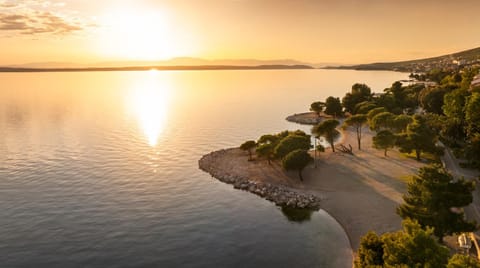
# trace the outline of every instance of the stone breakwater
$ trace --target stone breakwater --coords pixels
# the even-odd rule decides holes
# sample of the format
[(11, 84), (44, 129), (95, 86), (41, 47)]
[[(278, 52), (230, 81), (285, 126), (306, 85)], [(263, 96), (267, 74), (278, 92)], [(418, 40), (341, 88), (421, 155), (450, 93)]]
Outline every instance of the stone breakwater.
[(318, 210), (320, 207), (320, 198), (314, 195), (300, 193), (288, 187), (281, 185), (277, 185), (269, 183), (259, 182), (251, 180), (246, 175), (233, 174), (226, 170), (222, 170), (217, 164), (231, 149), (215, 151), (203, 156), (199, 161), (199, 168), (208, 173), (215, 178), (225, 183), (232, 184), (234, 188), (248, 191), (274, 203), (279, 206), (286, 206), (294, 208)]

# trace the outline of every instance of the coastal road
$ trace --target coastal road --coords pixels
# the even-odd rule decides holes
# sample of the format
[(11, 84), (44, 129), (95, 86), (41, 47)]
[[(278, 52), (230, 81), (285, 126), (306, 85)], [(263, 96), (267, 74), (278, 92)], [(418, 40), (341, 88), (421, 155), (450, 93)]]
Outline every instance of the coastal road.
[[(458, 160), (454, 157), (452, 152), (449, 147), (444, 146), (445, 148), (445, 155), (441, 158), (443, 166), (456, 178), (464, 178), (467, 180), (473, 180), (479, 184), (477, 178), (479, 178), (480, 173), (476, 170), (462, 168), (459, 164)], [(468, 206), (464, 208), (467, 219), (471, 220), (475, 220), (480, 224), (480, 190), (478, 185), (472, 194), (473, 196), (473, 202)], [(480, 237), (480, 231), (475, 232), (476, 240)], [(477, 247), (478, 256), (480, 260), (480, 253)], [(477, 243), (474, 244), (477, 246)]]
[[(441, 160), (444, 166), (455, 178), (459, 178), (463, 177), (467, 180), (472, 180), (476, 182), (480, 174), (477, 170), (462, 168), (459, 164), (458, 160), (454, 157), (452, 151), (447, 147), (445, 147), (445, 153)], [(473, 193), (473, 202), (467, 207), (465, 209), (468, 219), (474, 219), (480, 223), (480, 187), (476, 187)]]

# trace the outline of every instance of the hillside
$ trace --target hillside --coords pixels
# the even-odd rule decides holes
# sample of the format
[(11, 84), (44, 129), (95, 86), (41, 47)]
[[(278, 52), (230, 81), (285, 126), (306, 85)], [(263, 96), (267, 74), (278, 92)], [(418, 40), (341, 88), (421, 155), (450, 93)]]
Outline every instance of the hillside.
[(407, 72), (424, 72), (435, 68), (448, 69), (458, 68), (458, 66), (480, 66), (480, 47), (446, 55), (429, 58), (405, 61), (397, 62), (392, 62), (376, 63), (356, 65), (346, 66), (328, 67), (326, 68), (341, 69), (370, 70), (387, 70)]

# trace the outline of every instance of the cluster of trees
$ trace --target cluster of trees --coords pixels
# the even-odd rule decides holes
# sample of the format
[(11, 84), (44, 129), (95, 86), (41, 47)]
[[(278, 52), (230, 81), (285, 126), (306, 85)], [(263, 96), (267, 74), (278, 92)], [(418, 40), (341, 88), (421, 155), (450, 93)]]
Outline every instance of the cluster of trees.
[(419, 95), (419, 105), (428, 113), (427, 123), (432, 126), (439, 135), (441, 140), (450, 147), (454, 149), (458, 156), (465, 158), (470, 166), (480, 168), (480, 88), (471, 88), (470, 84), (474, 76), (480, 71), (477, 69), (467, 69), (469, 68), (455, 71), (433, 70), (423, 75), (412, 75), (424, 80), (435, 81), (438, 85), (422, 90)]
[[(315, 140), (321, 138), (319, 137), (324, 137), (327, 142), (329, 143), (331, 148), (334, 153), (335, 149), (334, 144), (336, 140), (340, 136), (340, 132), (335, 128), (341, 123), (337, 120), (333, 119), (328, 119), (314, 126), (311, 131), (314, 135)], [(323, 147), (320, 147), (320, 151), (324, 150)]]
[(408, 184), (408, 192), (404, 197), (404, 203), (398, 207), (397, 212), (403, 219), (403, 230), (392, 233), (386, 233), (380, 236), (373, 232), (369, 232), (362, 238), (355, 263), (356, 267), (480, 267), (480, 263), (468, 256), (456, 255), (449, 259), (449, 251), (443, 244), (443, 237), (454, 233), (471, 232), (477, 228), (477, 224), (466, 220), (462, 211), (452, 209), (466, 206), (472, 202), (472, 193), (474, 186), (472, 182), (468, 182), (462, 179), (456, 180), (440, 166), (434, 165), (421, 168), (418, 175), (414, 177)]
[(311, 147), (311, 136), (300, 130), (294, 131), (285, 131), (275, 134), (270, 134), (262, 135), (257, 141), (251, 140), (244, 142), (239, 148), (249, 153), (249, 161), (252, 161), (254, 152), (259, 157), (267, 160), (270, 165), (273, 160), (281, 161), (283, 167), (287, 170), (294, 170), (298, 171), (299, 177), (303, 182), (302, 171), (307, 165), (313, 161), (313, 159), (308, 152)]
[[(420, 83), (407, 86), (403, 86), (400, 82), (395, 82), (381, 94), (372, 94), (371, 90), (366, 84), (354, 84), (351, 90), (342, 99), (341, 108), (338, 108), (338, 100), (332, 97), (326, 98), (336, 111), (332, 114), (332, 107), (326, 112), (326, 102), (321, 103), (319, 113), (323, 112), (331, 115), (347, 114), (343, 127), (354, 130), (357, 137), (358, 149), (361, 150), (362, 130), (367, 125), (377, 133), (373, 138), (373, 146), (384, 151), (385, 157), (390, 148), (398, 147), (401, 152), (410, 153), (414, 152), (418, 161), (424, 153), (443, 154), (443, 148), (436, 145), (438, 140), (455, 149), (456, 154), (465, 158), (470, 166), (480, 168), (480, 88), (471, 88), (470, 84), (479, 69), (463, 69), (453, 71), (433, 70), (425, 74), (414, 74), (410, 76), (421, 81), (434, 81), (435, 86)], [(476, 222), (467, 221), (464, 214), (459, 208), (466, 206), (472, 202), (473, 183), (462, 179), (456, 180), (444, 169), (437, 165), (422, 167), (417, 175), (408, 184), (408, 191), (404, 198), (404, 203), (397, 208), (397, 213), (404, 219), (402, 231), (384, 234), (379, 236), (372, 232), (363, 237), (356, 262), (356, 267), (480, 267), (477, 261), (467, 256), (457, 255), (449, 258), (448, 250), (442, 245), (444, 236), (472, 231), (478, 228)], [(334, 151), (333, 141), (340, 135), (335, 128), (340, 124), (335, 120), (327, 120), (311, 129), (316, 138), (323, 136), (331, 145)], [(312, 104), (312, 111), (317, 111), (316, 105)]]
[[(338, 98), (330, 97), (324, 102), (315, 102), (311, 104), (310, 110), (331, 115), (342, 115), (345, 111), (350, 116), (344, 120), (343, 128), (352, 128), (356, 133), (358, 149), (361, 151), (362, 129), (367, 125), (378, 133), (373, 139), (374, 147), (383, 151), (386, 157), (389, 148), (397, 147), (403, 152), (409, 153), (414, 152), (418, 161), (422, 153), (426, 152), (434, 154), (441, 154), (444, 150), (435, 146), (437, 140), (433, 120), (429, 117), (411, 114), (419, 107), (419, 97), (425, 88), (423, 85), (402, 86), (401, 82), (394, 82), (391, 87), (384, 90), (384, 94), (373, 95), (369, 86), (362, 84), (354, 84), (351, 90), (342, 99), (341, 104)], [(327, 120), (321, 124), (316, 126), (311, 130), (315, 137), (324, 136), (334, 150), (333, 141), (339, 136), (333, 129), (339, 125), (331, 120)]]
[[(404, 114), (396, 115), (388, 111), (383, 107), (378, 107), (369, 111), (368, 114), (355, 114), (345, 119), (343, 128), (350, 128), (355, 130), (358, 145), (358, 149), (361, 150), (362, 129), (368, 124), (371, 129), (376, 131), (376, 136), (373, 137), (373, 146), (378, 149), (383, 150), (386, 157), (389, 148), (398, 147), (400, 151), (408, 153), (415, 152), (417, 160), (420, 160), (422, 152), (426, 152), (441, 155), (443, 152), (443, 148), (436, 146), (436, 134), (433, 129), (429, 126), (425, 116), (417, 115), (412, 116)], [(312, 131), (316, 138), (323, 136), (327, 142), (331, 145), (333, 151), (335, 151), (334, 142), (340, 134), (335, 128), (339, 125), (339, 121), (330, 118), (315, 126)]]
[(350, 92), (347, 93), (342, 99), (342, 105), (345, 111), (351, 114), (367, 114), (370, 110), (381, 107), (394, 114), (401, 114), (405, 112), (411, 113), (418, 107), (418, 98), (420, 91), (425, 87), (421, 85), (402, 86), (402, 82), (394, 82), (390, 88), (386, 88), (383, 94), (373, 94), (368, 86), (364, 84), (354, 84)]
[[(396, 146), (405, 152), (415, 152), (418, 160), (422, 152), (441, 153), (441, 149), (434, 146), (437, 138), (455, 150), (456, 155), (466, 159), (469, 166), (480, 168), (480, 88), (471, 88), (470, 84), (475, 75), (479, 73), (479, 68), (464, 68), (459, 70), (448, 70), (434, 69), (424, 74), (411, 74), (410, 77), (422, 81), (435, 82), (435, 86), (427, 86), (423, 83), (418, 83), (406, 86), (399, 82), (395, 82), (381, 94), (373, 94), (371, 90), (367, 85), (358, 83), (354, 84), (349, 92), (341, 99), (330, 96), (323, 102), (314, 102), (310, 107), (312, 111), (337, 116), (346, 113), (357, 117), (347, 119), (345, 127), (351, 127), (357, 131), (358, 146), (361, 150), (361, 129), (367, 122), (377, 133), (374, 143), (376, 148), (384, 150), (386, 155), (389, 148)], [(422, 119), (418, 116), (410, 117), (415, 114), (423, 114)], [(366, 114), (368, 121), (363, 121)]]
[(422, 229), (420, 225), (414, 221), (406, 220), (402, 222), (403, 230), (392, 233), (386, 233), (380, 236), (372, 231), (368, 233), (362, 238), (355, 263), (355, 267), (361, 268), (365, 267), (431, 267), (440, 268), (444, 267), (449, 268), (480, 268), (480, 263), (475, 258), (466, 255), (456, 254), (450, 257), (448, 248), (440, 244), (432, 237), (433, 233), (432, 228)]
[(335, 117), (344, 115), (343, 114), (342, 107), (342, 105), (339, 98), (336, 98), (332, 96), (330, 96), (324, 101), (326, 102), (317, 101), (312, 103), (310, 107), (310, 110), (317, 113), (318, 117), (322, 112), (324, 113)]

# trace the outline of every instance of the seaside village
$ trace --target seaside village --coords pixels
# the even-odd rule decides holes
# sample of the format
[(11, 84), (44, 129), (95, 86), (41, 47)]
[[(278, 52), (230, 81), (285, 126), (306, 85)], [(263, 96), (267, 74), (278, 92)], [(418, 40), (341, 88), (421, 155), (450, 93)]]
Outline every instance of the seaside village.
[[(309, 111), (287, 116), (288, 121), (311, 126), (311, 132), (298, 130), (264, 134), (255, 139), (245, 141), (239, 148), (225, 149), (205, 155), (199, 162), (200, 168), (223, 182), (232, 184), (235, 188), (251, 192), (273, 202), (278, 206), (292, 208), (307, 219), (310, 211), (324, 209), (339, 222), (349, 237), (356, 267), (480, 267), (479, 229), (480, 217), (480, 197), (478, 189), (480, 161), (480, 86), (479, 61), (454, 60), (450, 61), (436, 61), (410, 67), (410, 80), (397, 81), (380, 93), (373, 93), (368, 85), (357, 83), (343, 96), (331, 96), (323, 100), (312, 100), (311, 107), (304, 107)], [(300, 222), (305, 218), (297, 217)]]

